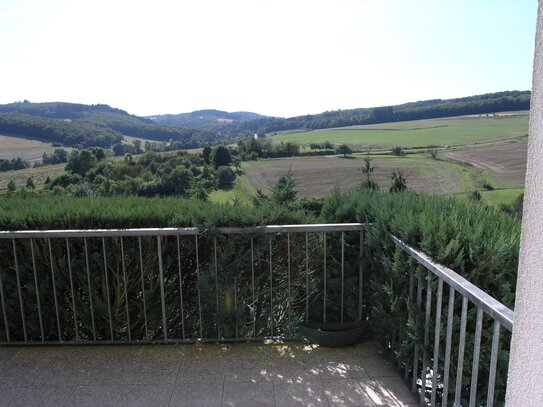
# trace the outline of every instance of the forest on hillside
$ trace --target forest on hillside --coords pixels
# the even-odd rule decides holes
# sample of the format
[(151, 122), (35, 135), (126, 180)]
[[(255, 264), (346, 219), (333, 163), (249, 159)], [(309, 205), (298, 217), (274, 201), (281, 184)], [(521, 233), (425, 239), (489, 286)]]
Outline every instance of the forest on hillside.
[(213, 132), (168, 125), (159, 125), (149, 119), (129, 114), (123, 110), (112, 108), (106, 105), (87, 105), (67, 103), (32, 103), (25, 101), (0, 106), (0, 133), (23, 136), (61, 144), (65, 146), (86, 147), (101, 147), (108, 148), (122, 141), (124, 136), (140, 137), (145, 139), (170, 142), (175, 142), (178, 148), (192, 148), (217, 141), (217, 135)]

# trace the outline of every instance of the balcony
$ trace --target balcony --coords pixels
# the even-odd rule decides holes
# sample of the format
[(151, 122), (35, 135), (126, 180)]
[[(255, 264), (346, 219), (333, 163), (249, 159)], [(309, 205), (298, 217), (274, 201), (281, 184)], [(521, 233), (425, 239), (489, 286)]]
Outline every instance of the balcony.
[(391, 235), (392, 255), (405, 257), (406, 272), (398, 283), (401, 291), (394, 320), (388, 321), (388, 331), (375, 321), (375, 334), (353, 347), (337, 349), (321, 348), (302, 341), (297, 325), (301, 322), (345, 322), (368, 319), (371, 305), (368, 285), (376, 271), (365, 269), (364, 224), (332, 224), (324, 225), (291, 225), (201, 230), (197, 228), (0, 232), (0, 385), (0, 405), (218, 405), (231, 406), (278, 405), (353, 406), (464, 405), (502, 405), (505, 379), (498, 374), (507, 360), (513, 312), (446, 267), (436, 264), (422, 253)]

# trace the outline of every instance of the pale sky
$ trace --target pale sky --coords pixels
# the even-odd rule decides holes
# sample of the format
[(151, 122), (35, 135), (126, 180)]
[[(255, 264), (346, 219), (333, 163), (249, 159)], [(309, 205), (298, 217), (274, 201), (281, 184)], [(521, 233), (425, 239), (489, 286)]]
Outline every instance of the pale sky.
[(537, 0), (218, 0), (0, 0), (0, 103), (28, 100), (35, 102), (60, 101), (92, 104), (103, 103), (140, 115), (179, 113), (209, 108), (231, 111), (241, 110), (286, 117), (332, 110), (395, 104), (425, 99), (458, 97), (498, 91), (530, 89), (537, 5)]

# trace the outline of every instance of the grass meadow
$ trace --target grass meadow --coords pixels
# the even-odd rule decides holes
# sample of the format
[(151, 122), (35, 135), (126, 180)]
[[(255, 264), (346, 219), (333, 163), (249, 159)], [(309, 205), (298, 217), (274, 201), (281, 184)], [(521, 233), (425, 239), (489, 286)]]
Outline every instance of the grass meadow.
[(494, 116), (483, 115), (433, 119), (336, 128), (329, 129), (290, 131), (274, 133), (269, 137), (276, 143), (290, 141), (302, 144), (319, 143), (326, 141), (334, 143), (348, 143), (357, 148), (400, 146), (412, 148), (417, 147), (425, 147), (429, 145), (442, 146), (452, 146), (474, 144), (525, 136), (528, 132), (528, 112), (516, 112), (515, 114)]

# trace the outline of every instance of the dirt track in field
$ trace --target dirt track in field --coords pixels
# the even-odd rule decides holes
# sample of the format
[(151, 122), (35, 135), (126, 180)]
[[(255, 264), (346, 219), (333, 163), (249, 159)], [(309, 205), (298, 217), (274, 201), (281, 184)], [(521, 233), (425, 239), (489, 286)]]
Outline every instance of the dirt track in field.
[(444, 153), (444, 155), (450, 158), (468, 163), (489, 173), (496, 181), (500, 183), (500, 187), (523, 187), (526, 170), (527, 148), (527, 143), (509, 143), (507, 144), (500, 144), (477, 147), (472, 147), (465, 149), (460, 149)]

